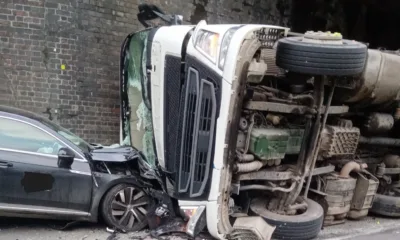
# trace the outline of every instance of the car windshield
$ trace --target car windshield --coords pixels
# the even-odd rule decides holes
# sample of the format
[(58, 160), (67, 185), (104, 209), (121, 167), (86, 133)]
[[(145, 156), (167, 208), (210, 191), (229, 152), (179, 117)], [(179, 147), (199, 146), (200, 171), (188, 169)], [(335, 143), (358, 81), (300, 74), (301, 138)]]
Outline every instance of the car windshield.
[(41, 123), (47, 126), (61, 135), (67, 139), (72, 143), (80, 148), (82, 151), (87, 152), (92, 150), (93, 148), (91, 145), (79, 137), (68, 130), (52, 122), (48, 121), (41, 121)]

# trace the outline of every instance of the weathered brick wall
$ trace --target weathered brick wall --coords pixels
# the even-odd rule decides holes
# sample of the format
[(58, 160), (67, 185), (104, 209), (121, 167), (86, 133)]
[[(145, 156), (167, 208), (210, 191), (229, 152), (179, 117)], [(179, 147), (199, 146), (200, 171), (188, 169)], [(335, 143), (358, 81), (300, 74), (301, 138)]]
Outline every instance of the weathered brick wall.
[[(127, 34), (140, 28), (136, 19), (137, 5), (145, 1), (133, 0), (0, 0), (0, 104), (11, 105), (44, 114), (87, 140), (106, 144), (118, 142), (119, 131), (118, 72), (120, 45)], [(265, 23), (287, 25), (289, 0), (211, 0), (197, 1), (170, 0), (162, 1), (149, 1), (162, 7), (166, 12), (182, 14), (186, 23), (196, 23), (202, 19), (206, 19), (211, 23)]]

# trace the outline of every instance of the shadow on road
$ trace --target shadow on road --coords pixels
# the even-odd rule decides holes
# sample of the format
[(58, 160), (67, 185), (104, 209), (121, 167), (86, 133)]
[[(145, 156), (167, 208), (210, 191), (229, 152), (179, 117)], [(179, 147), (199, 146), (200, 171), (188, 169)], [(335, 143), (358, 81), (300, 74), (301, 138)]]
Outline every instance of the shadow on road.
[(4, 229), (23, 228), (28, 228), (30, 229), (35, 228), (39, 228), (41, 229), (46, 227), (50, 229), (67, 231), (77, 229), (87, 228), (100, 229), (104, 229), (107, 227), (103, 223), (99, 223), (77, 222), (73, 222), (53, 220), (34, 219), (18, 218), (0, 218), (0, 229), (6, 230)]

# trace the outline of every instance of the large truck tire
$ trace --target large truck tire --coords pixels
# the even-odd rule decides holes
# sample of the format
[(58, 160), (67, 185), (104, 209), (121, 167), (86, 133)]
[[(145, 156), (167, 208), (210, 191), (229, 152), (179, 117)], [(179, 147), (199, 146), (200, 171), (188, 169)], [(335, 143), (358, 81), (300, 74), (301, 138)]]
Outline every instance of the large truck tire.
[(278, 40), (276, 56), (276, 65), (286, 70), (293, 72), (312, 75), (343, 76), (353, 76), (362, 73), (365, 67), (367, 56), (367, 46), (359, 42), (343, 39), (338, 43), (323, 41), (313, 40), (315, 41), (305, 41), (303, 37), (289, 37)]
[(400, 217), (400, 197), (383, 195), (379, 194), (376, 194), (374, 200), (372, 207), (369, 211), (376, 214), (384, 216), (393, 217)]
[(322, 207), (316, 202), (309, 199), (306, 200), (308, 206), (307, 210), (303, 213), (298, 215), (281, 215), (270, 211), (266, 209), (266, 201), (261, 198), (257, 198), (252, 201), (250, 208), (253, 213), (263, 217), (266, 222), (273, 226), (276, 226), (273, 236), (274, 239), (306, 240), (315, 238), (319, 233), (322, 227), (324, 216), (324, 211)]

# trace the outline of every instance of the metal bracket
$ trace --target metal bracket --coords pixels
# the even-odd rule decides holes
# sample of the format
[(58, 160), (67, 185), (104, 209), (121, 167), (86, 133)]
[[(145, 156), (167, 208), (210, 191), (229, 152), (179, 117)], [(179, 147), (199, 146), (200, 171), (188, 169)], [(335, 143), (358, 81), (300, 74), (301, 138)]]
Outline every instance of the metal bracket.
[[(301, 105), (293, 105), (281, 103), (272, 102), (258, 101), (249, 101), (245, 104), (244, 108), (251, 110), (266, 111), (271, 112), (288, 113), (301, 115), (306, 114), (315, 114), (316, 110), (307, 106)], [(347, 113), (350, 107), (346, 106), (330, 106), (329, 109), (328, 114), (340, 114)], [(322, 106), (321, 111), (324, 112), (325, 110), (325, 106)]]
[(242, 174), (239, 175), (238, 180), (242, 181), (245, 180), (263, 180), (278, 181), (289, 180), (294, 178), (294, 176), (293, 172), (289, 171), (276, 172), (274, 171), (262, 170), (260, 171)]
[[(335, 168), (335, 166), (330, 164), (328, 166), (317, 168), (315, 168), (312, 174), (312, 176), (320, 175), (329, 173), (334, 172)], [(309, 176), (309, 174), (306, 175)]]
[(383, 166), (379, 166), (377, 169), (376, 174), (377, 176), (390, 175), (400, 174), (400, 168), (387, 168)]

